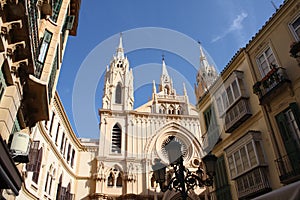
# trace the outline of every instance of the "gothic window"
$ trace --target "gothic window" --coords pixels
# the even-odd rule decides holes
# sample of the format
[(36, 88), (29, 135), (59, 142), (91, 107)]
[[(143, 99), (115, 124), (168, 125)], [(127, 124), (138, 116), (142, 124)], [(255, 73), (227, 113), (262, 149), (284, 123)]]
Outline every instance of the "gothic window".
[(121, 83), (119, 82), (116, 87), (115, 96), (115, 103), (120, 104), (122, 103), (122, 99), (121, 101), (122, 97), (122, 90)]
[(177, 114), (179, 115), (183, 114), (182, 107), (180, 105), (177, 110)]
[(120, 172), (119, 174), (116, 181), (116, 186), (118, 187), (122, 187), (122, 176)]
[(112, 172), (111, 172), (108, 178), (107, 185), (108, 186), (114, 186), (114, 176)]
[(115, 124), (112, 131), (112, 147), (111, 151), (114, 153), (121, 153), (121, 132), (122, 132), (119, 126), (117, 125), (119, 124)]
[(174, 106), (169, 106), (168, 113), (169, 114), (175, 114), (175, 110)]
[(166, 110), (164, 106), (160, 106), (159, 111), (160, 114), (165, 114)]

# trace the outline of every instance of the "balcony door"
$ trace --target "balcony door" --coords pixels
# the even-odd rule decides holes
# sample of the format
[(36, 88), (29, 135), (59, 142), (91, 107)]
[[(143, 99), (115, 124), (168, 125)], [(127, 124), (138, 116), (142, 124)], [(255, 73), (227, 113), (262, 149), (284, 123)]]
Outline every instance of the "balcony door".
[(286, 151), (288, 157), (290, 162), (290, 164), (293, 170), (300, 170), (300, 159), (299, 155), (300, 151), (300, 136), (299, 123), (300, 125), (299, 112), (296, 103), (292, 103), (288, 109), (283, 112), (282, 112), (276, 116), (276, 121), (278, 125), (280, 132)]

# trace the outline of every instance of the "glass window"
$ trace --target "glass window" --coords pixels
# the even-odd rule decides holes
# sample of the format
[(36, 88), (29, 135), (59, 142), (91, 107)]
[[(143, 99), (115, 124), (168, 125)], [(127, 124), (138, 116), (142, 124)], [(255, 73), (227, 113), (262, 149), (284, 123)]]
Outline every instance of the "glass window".
[(245, 170), (249, 169), (250, 165), (249, 167), (249, 163), (245, 147), (242, 147), (240, 151), (243, 164), (244, 170)]
[(233, 157), (234, 156), (230, 156), (229, 158), (228, 156), (228, 163), (231, 176), (234, 177), (236, 176), (236, 171), (234, 162)]
[(297, 40), (300, 40), (300, 17), (299, 15), (293, 23), (292, 21), (291, 27), (293, 32), (296, 37)]
[(221, 101), (221, 97), (218, 97), (216, 101), (218, 110), (220, 114), (223, 113), (224, 109), (223, 111), (223, 106)]
[(235, 100), (236, 99), (240, 96), (240, 92), (238, 87), (237, 82), (235, 79), (232, 84), (232, 88), (234, 96)]
[(247, 144), (247, 148), (250, 161), (251, 166), (253, 166), (257, 164), (257, 160), (253, 146), (252, 142), (251, 142)]
[(238, 151), (234, 153), (235, 162), (236, 162), (237, 173), (239, 174), (243, 171), (242, 167), (242, 163), (241, 158), (239, 152), (240, 151)]
[(233, 96), (230, 85), (226, 90), (227, 95), (229, 103), (230, 106), (232, 104), (234, 100)]
[(48, 51), (49, 45), (51, 41), (52, 35), (52, 33), (47, 30), (46, 29), (44, 35), (40, 49), (40, 54), (39, 52), (38, 60), (40, 63), (44, 63), (47, 51)]
[(277, 61), (276, 63), (275, 57), (270, 47), (268, 47), (258, 58), (257, 60), (261, 74), (262, 77), (265, 77), (268, 73), (273, 67), (272, 65), (276, 65), (277, 67)]
[(227, 96), (225, 90), (222, 94), (222, 100), (224, 108), (227, 109), (229, 105), (228, 102)]

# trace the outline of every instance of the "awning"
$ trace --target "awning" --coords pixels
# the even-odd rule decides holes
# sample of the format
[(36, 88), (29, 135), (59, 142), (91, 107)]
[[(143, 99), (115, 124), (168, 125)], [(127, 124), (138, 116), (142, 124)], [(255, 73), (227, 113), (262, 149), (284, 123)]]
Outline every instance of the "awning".
[(10, 155), (9, 151), (6, 145), (1, 136), (0, 137), (0, 153), (1, 151), (0, 160), (0, 188), (3, 189), (11, 189), (17, 197), (19, 193), (20, 188), (21, 190), (22, 178), (13, 160)]
[(284, 200), (282, 199), (291, 200), (299, 200), (300, 198), (300, 181), (293, 183), (282, 187), (271, 192), (265, 194), (254, 199), (255, 200)]

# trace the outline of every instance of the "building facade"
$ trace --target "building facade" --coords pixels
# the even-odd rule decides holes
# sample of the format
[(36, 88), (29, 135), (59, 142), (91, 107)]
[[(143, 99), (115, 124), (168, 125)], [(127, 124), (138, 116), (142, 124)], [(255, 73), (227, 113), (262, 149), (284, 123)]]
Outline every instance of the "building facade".
[(0, 197), (8, 199), (13, 199), (20, 194), (20, 190), (24, 184), (25, 173), (23, 169), (25, 163), (31, 161), (28, 155), (30, 148), (38, 145), (34, 141), (34, 133), (37, 128), (36, 124), (41, 121), (48, 120), (50, 115), (49, 108), (54, 95), (59, 73), (68, 35), (76, 35), (78, 20), (78, 16), (80, 1), (66, 0), (45, 1), (43, 0), (31, 0), (9, 1), (3, 0), (0, 4), (0, 24), (1, 28), (0, 41), (0, 64), (1, 68), (0, 75), (0, 145), (1, 150), (0, 163), (1, 182), (0, 187), (1, 192)]
[(211, 152), (218, 157), (214, 188), (210, 188), (211, 199), (251, 199), (255, 198), (262, 199), (283, 198), (290, 199), (294, 194), (296, 199), (300, 197), (293, 192), (299, 185), (299, 140), (300, 115), (299, 108), (300, 104), (299, 93), (300, 76), (299, 59), (300, 2), (295, 0), (287, 0), (280, 7), (245, 47), (238, 51), (221, 73), (219, 77), (210, 88), (199, 96), (197, 106), (199, 113), (200, 123), (206, 125), (201, 127), (201, 132), (206, 134), (201, 144), (207, 148), (206, 152)]
[[(176, 140), (181, 144), (184, 157), (184, 163), (190, 170), (195, 171), (200, 164), (200, 159), (202, 152), (200, 145), (200, 125), (195, 107), (190, 104), (185, 87), (182, 95), (178, 95), (173, 86), (173, 82), (168, 73), (164, 57), (162, 61), (162, 71), (158, 87), (153, 81), (152, 98), (148, 102), (134, 110), (133, 81), (133, 74), (127, 58), (124, 54), (122, 42), (122, 37), (120, 37), (120, 42), (116, 52), (106, 71), (103, 98), (102, 97), (103, 106), (99, 110), (100, 120), (100, 129), (99, 152), (97, 158), (97, 171), (95, 171), (94, 178), (96, 183), (95, 190), (91, 197), (98, 199), (142, 199), (140, 198), (152, 199), (156, 198), (163, 199), (177, 199), (179, 195), (174, 192), (169, 191), (164, 194), (160, 192), (152, 176), (152, 166), (155, 158), (160, 158), (164, 163), (168, 164), (168, 158), (165, 149), (165, 145), (168, 141), (170, 136), (175, 136)], [(203, 189), (192, 194), (196, 200)]]

